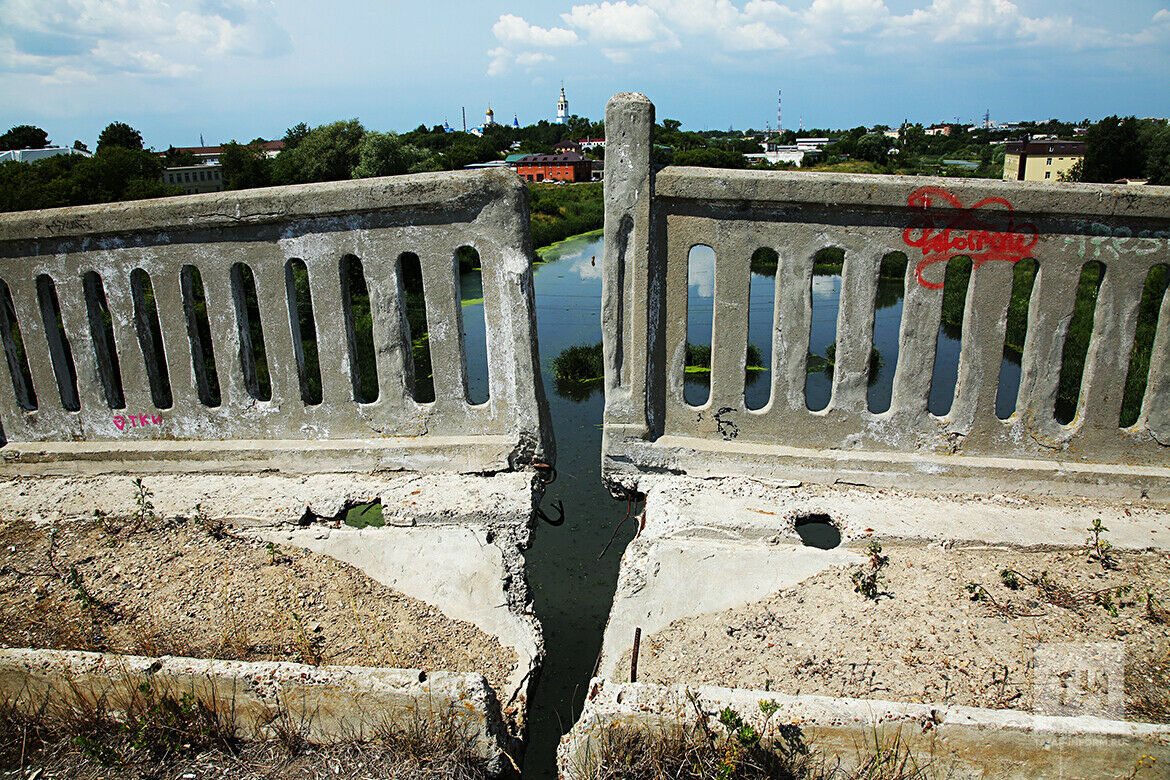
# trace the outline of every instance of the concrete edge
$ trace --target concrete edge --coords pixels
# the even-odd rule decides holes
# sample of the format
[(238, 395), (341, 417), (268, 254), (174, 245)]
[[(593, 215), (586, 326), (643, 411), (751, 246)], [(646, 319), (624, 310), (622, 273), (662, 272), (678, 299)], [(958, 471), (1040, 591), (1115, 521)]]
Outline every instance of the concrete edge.
[(206, 229), (348, 216), (355, 214), (407, 208), (450, 208), (452, 200), (484, 201), (524, 186), (510, 171), (478, 170), (431, 173), (251, 189), (0, 214), (0, 242), (99, 236), (163, 230)]
[(751, 201), (843, 207), (875, 207), (908, 210), (907, 193), (925, 186), (943, 187), (967, 203), (993, 194), (1011, 198), (1017, 212), (1075, 217), (1079, 216), (1166, 219), (1170, 187), (1048, 182), (1029, 182), (1025, 187), (1015, 181), (862, 174), (732, 170), (671, 166), (659, 172), (656, 178), (657, 194), (663, 197), (684, 200), (723, 201)]
[(340, 666), (313, 667), (295, 663), (210, 660), (176, 657), (148, 657), (85, 652), (26, 649), (0, 649), (0, 696), (12, 703), (36, 706), (45, 701), (77, 700), (102, 701), (115, 713), (124, 709), (143, 683), (154, 683), (159, 691), (192, 695), (233, 720), (244, 736), (271, 736), (275, 727), (293, 725), (310, 742), (321, 744), (370, 738), (381, 728), (405, 725), (419, 717), (455, 717), (480, 755), (499, 773), (507, 761), (504, 754), (510, 747), (496, 695), (481, 675), (407, 669)]
[(1067, 779), (1125, 776), (1143, 755), (1170, 762), (1170, 724), (1133, 723), (1086, 716), (1048, 716), (1019, 711), (786, 694), (767, 691), (713, 687), (660, 686), (641, 683), (614, 684), (597, 677), (591, 683), (582, 715), (558, 747), (558, 767), (561, 777), (577, 780), (587, 762), (594, 730), (615, 722), (638, 728), (696, 721), (695, 697), (715, 729), (718, 712), (728, 706), (761, 728), (764, 721), (759, 702), (771, 701), (779, 705), (772, 722), (799, 725), (813, 749), (840, 759), (843, 767), (855, 762), (860, 746), (896, 732), (920, 758), (958, 778), (992, 777), (1003, 778), (1061, 777)]
[(9, 442), (0, 449), (0, 476), (72, 476), (80, 474), (110, 474), (127, 472), (230, 473), (272, 469), (293, 474), (312, 473), (392, 471), (451, 472), (465, 473), (510, 471), (517, 463), (515, 438), (503, 435), (437, 436), (366, 439), (248, 441), (244, 440), (155, 440), (128, 442)]

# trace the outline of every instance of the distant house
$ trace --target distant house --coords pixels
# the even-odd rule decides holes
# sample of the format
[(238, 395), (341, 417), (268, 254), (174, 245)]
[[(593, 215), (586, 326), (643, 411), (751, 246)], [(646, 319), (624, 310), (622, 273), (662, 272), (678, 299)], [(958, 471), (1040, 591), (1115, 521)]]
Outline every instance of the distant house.
[[(179, 154), (190, 153), (195, 159), (197, 164), (204, 165), (218, 165), (223, 146), (200, 146), (198, 147), (178, 147), (174, 150)], [(284, 142), (279, 140), (265, 142), (259, 145), (267, 158), (274, 158), (284, 147)]]
[(578, 142), (566, 139), (558, 142), (553, 147), (556, 152), (571, 152), (579, 154), (582, 150), (582, 148)]
[(222, 165), (217, 164), (202, 163), (197, 165), (176, 167), (164, 169), (160, 174), (160, 179), (162, 183), (181, 187), (186, 194), (191, 194), (223, 191)]
[(928, 136), (934, 136), (938, 135), (947, 136), (951, 136), (951, 126), (946, 124), (942, 125), (934, 125), (924, 130), (924, 134)]
[(594, 139), (582, 139), (577, 142), (581, 150), (588, 150), (596, 148), (604, 148), (606, 143), (604, 138)]
[(592, 162), (573, 152), (545, 155), (529, 155), (516, 162), (516, 171), (523, 180), (530, 182), (554, 181), (577, 182), (592, 180)]
[(10, 161), (21, 162), (29, 162), (65, 154), (78, 154), (89, 158), (93, 154), (86, 150), (68, 147), (47, 147), (38, 149), (27, 149), (11, 150), (0, 152), (0, 162)]
[(1039, 140), (1011, 141), (1006, 144), (1003, 174), (1003, 180), (1035, 181), (1056, 180), (1085, 156), (1085, 143), (1081, 141)]

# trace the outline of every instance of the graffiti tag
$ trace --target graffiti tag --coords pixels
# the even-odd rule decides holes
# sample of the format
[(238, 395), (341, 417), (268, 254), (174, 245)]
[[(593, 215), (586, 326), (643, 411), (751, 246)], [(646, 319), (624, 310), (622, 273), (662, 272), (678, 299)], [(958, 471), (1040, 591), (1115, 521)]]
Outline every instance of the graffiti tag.
[(113, 415), (113, 422), (119, 431), (124, 431), (128, 424), (132, 427), (146, 427), (150, 425), (160, 425), (163, 421), (161, 416), (157, 416), (153, 414), (147, 415), (135, 415)]
[[(944, 263), (957, 256), (971, 257), (974, 271), (988, 261), (1018, 262), (1026, 257), (1039, 238), (1037, 229), (1030, 223), (1017, 223), (1009, 216), (1005, 226), (999, 227), (981, 218), (982, 215), (997, 216), (1014, 211), (1012, 204), (1004, 198), (996, 197), (985, 198), (966, 208), (959, 199), (945, 189), (934, 186), (924, 186), (908, 196), (908, 206), (923, 209), (922, 219), (902, 232), (905, 245), (922, 250), (922, 259), (916, 264), (916, 276), (919, 284), (930, 289), (942, 289), (943, 281), (933, 282), (924, 279), (923, 270), (936, 263)], [(941, 206), (958, 212), (946, 215), (946, 223), (935, 222), (943, 215), (927, 211), (933, 206)]]

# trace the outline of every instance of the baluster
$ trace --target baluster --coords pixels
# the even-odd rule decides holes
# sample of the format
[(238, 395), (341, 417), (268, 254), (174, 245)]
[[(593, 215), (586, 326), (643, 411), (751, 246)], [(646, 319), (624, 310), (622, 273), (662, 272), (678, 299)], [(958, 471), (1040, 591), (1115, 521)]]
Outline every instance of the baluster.
[(873, 344), (874, 310), (876, 305), (877, 283), (881, 259), (881, 253), (871, 248), (874, 242), (860, 242), (852, 234), (838, 238), (836, 243), (846, 249), (842, 275), (840, 301), (836, 330), (837, 336), (831, 403), (832, 408), (852, 412), (866, 411), (870, 354)]
[(1009, 263), (997, 262), (986, 264), (973, 271), (968, 286), (962, 326), (962, 340), (957, 379), (956, 395), (948, 417), (960, 429), (969, 430), (972, 425), (985, 426), (993, 423), (1000, 370), (1002, 365), (1007, 311), (1012, 292), (1014, 266)]
[(1026, 342), (1021, 362), (1021, 376), (1016, 409), (1026, 425), (1050, 435), (1058, 435), (1054, 416), (1055, 400), (1058, 389), (1065, 337), (1074, 305), (1081, 267), (1074, 257), (1054, 249), (1052, 253), (1038, 259), (1038, 271), (1030, 301)]
[(459, 298), (453, 248), (440, 245), (434, 245), (419, 254), (422, 267), (434, 385), (436, 410), (460, 413), (466, 408), (466, 376), (463, 353), (463, 339), (460, 324)]
[(727, 408), (739, 411), (744, 410), (745, 376), (749, 318), (750, 270), (748, 258), (735, 255), (732, 247), (742, 248), (745, 243), (733, 241), (725, 229), (719, 231), (718, 240), (711, 241), (715, 254), (710, 387), (710, 407), (717, 410)]
[(912, 257), (906, 268), (906, 283), (899, 337), (899, 354), (893, 382), (890, 413), (916, 421), (924, 418), (927, 413), (940, 324), (943, 289), (931, 289), (918, 282), (914, 261)]
[(1124, 269), (1119, 262), (1107, 267), (1098, 293), (1091, 338), (1085, 360), (1081, 399), (1077, 417), (1082, 421), (1078, 435), (1093, 438), (1107, 437), (1111, 441), (1116, 438), (1129, 363), (1132, 352), (1138, 312), (1147, 270)]

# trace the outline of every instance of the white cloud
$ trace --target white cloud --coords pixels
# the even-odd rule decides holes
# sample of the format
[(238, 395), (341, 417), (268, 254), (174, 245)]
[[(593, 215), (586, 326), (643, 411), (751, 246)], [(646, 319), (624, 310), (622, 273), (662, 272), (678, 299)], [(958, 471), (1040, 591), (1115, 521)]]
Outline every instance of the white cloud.
[(675, 34), (663, 24), (657, 13), (648, 6), (637, 3), (628, 3), (623, 0), (611, 3), (607, 0), (601, 3), (573, 6), (570, 12), (560, 16), (570, 26), (583, 30), (591, 42), (612, 46), (649, 46), (657, 48), (672, 48), (678, 46), (678, 40)]
[(0, 70), (30, 74), (58, 83), (91, 79), (98, 76), (122, 73), (174, 79), (193, 76), (209, 56), (276, 57), (290, 50), (291, 39), (273, 18), (271, 3), (258, 0), (50, 0), (0, 0), (0, 10), (6, 23), (0, 33)]
[(793, 56), (818, 56), (851, 47), (884, 52), (931, 47), (1013, 46), (1028, 45), (1070, 50), (1162, 45), (1170, 38), (1170, 9), (1157, 10), (1145, 27), (1133, 32), (1111, 32), (1087, 20), (1057, 13), (1031, 16), (1010, 0), (919, 0), (904, 13), (893, 13), (883, 0), (634, 0), (606, 0), (574, 6), (560, 17), (565, 27), (541, 28), (514, 14), (501, 16), (492, 31), (503, 46), (488, 53), (493, 58), (488, 74), (497, 75), (527, 52), (526, 60), (535, 63), (534, 51), (586, 41), (611, 61), (625, 63), (646, 52), (660, 53), (687, 45), (688, 52), (703, 46), (704, 54), (712, 56), (782, 50)]
[(544, 28), (530, 24), (521, 17), (505, 13), (493, 26), (492, 31), (494, 35), (502, 44), (520, 47), (551, 48), (576, 44), (579, 40), (577, 34), (570, 30), (558, 27)]

